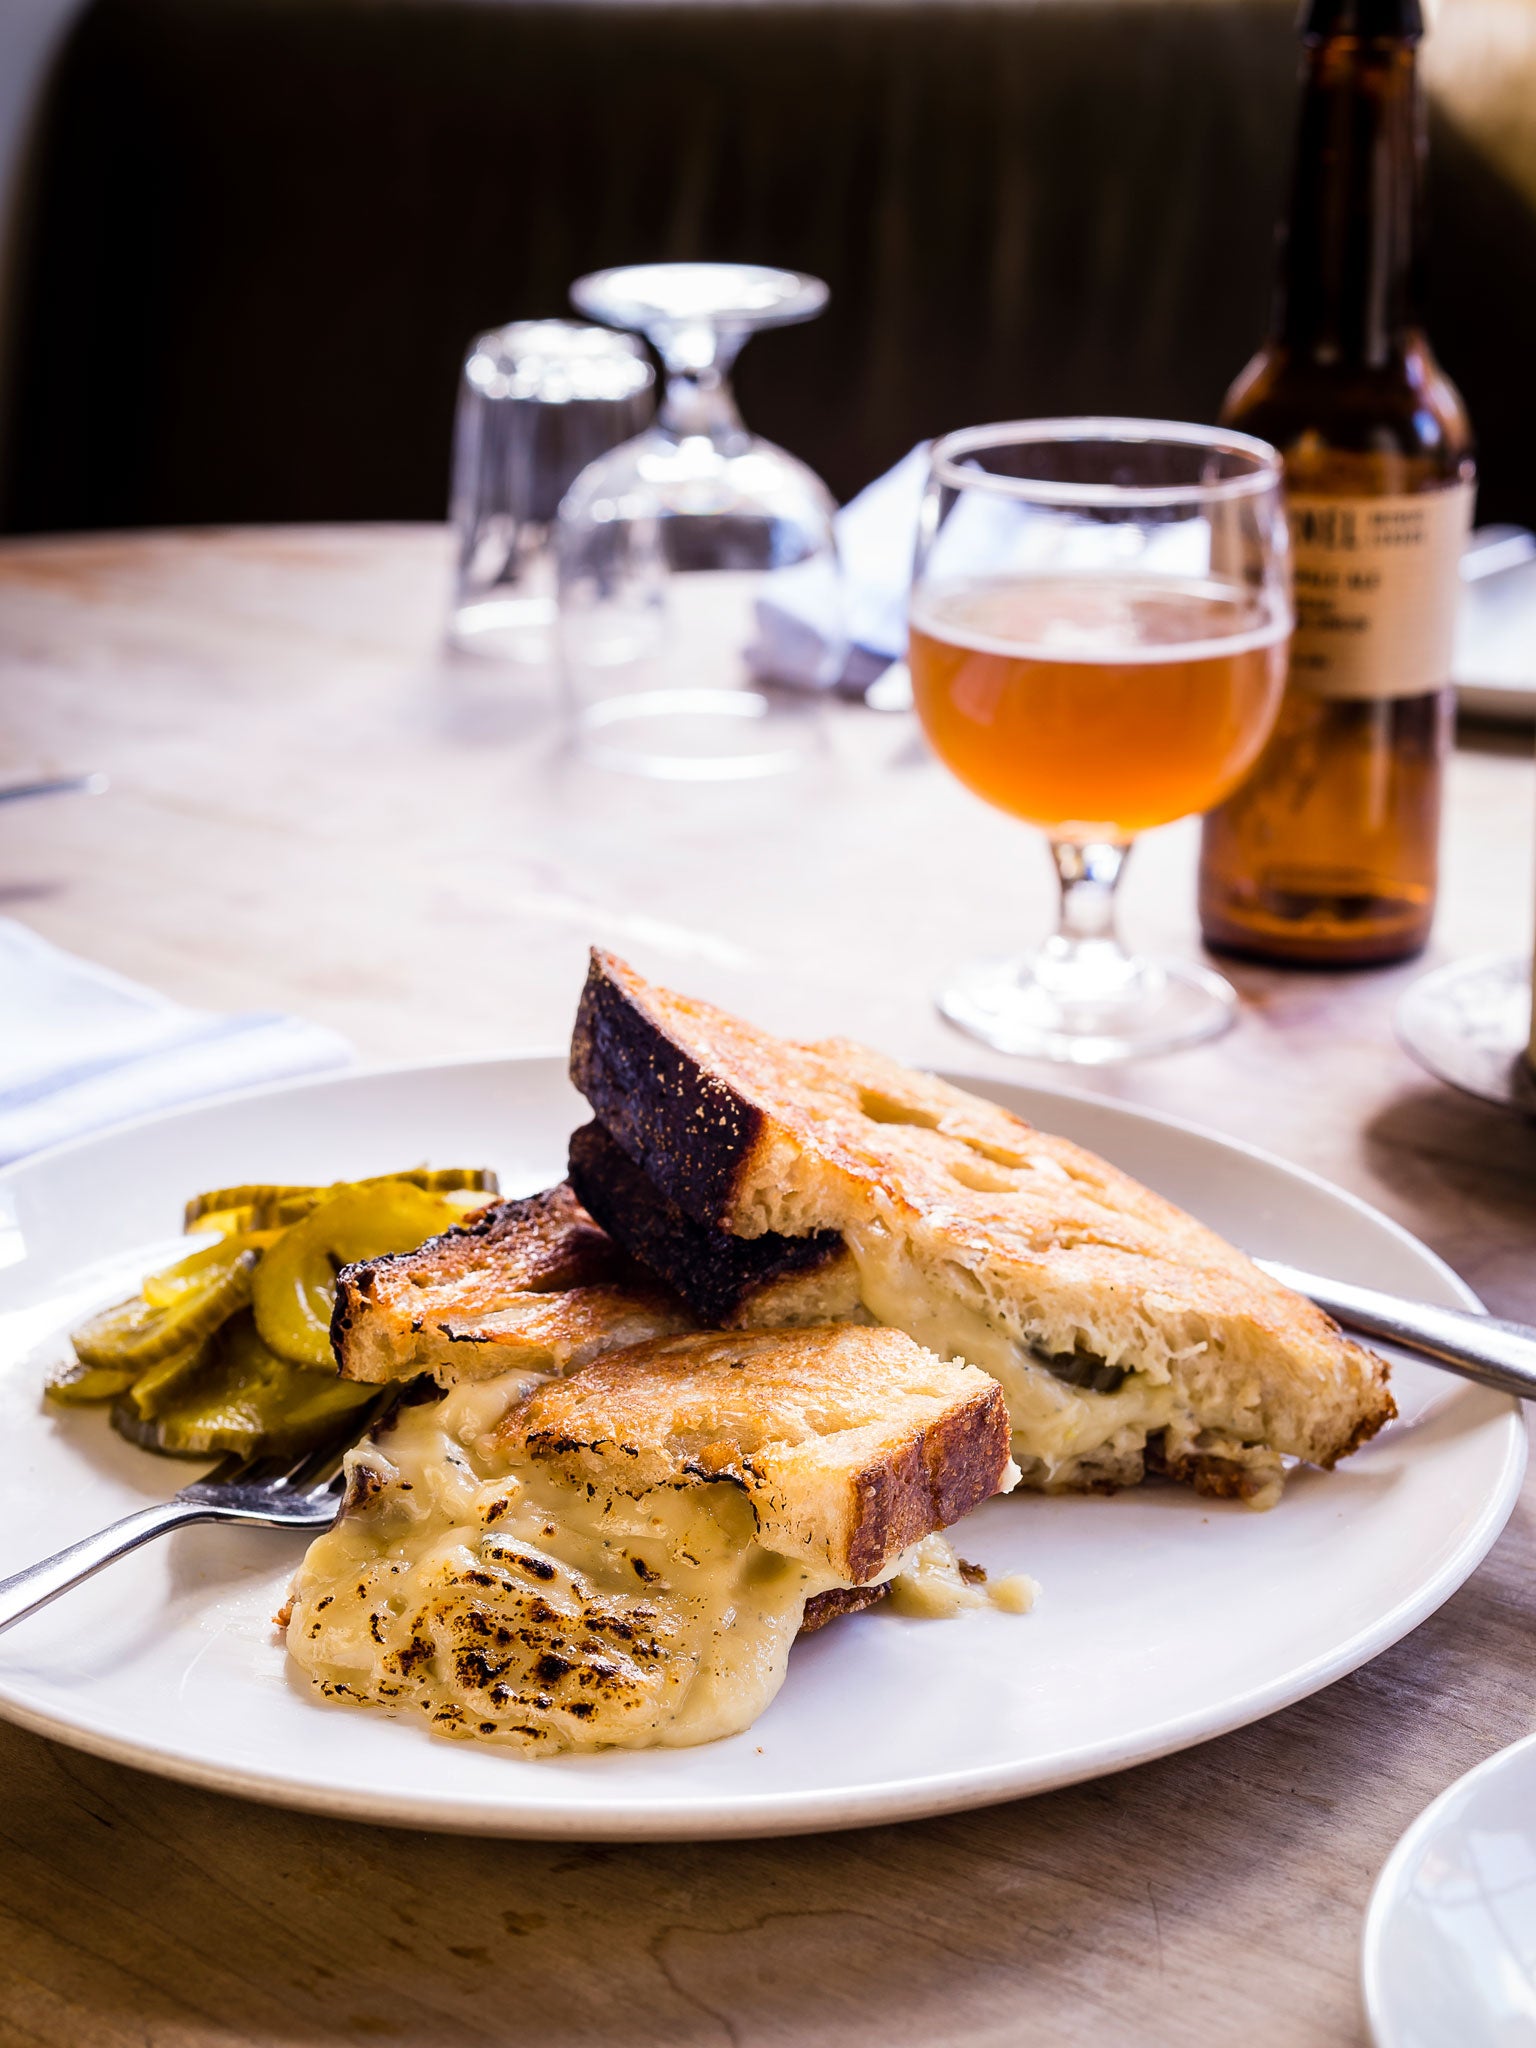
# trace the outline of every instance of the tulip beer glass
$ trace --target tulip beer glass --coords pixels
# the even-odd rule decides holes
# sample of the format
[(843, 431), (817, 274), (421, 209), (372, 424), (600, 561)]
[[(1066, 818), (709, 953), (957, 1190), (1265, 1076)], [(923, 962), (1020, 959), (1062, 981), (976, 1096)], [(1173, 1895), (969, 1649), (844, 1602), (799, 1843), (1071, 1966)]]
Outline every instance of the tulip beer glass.
[(916, 707), (937, 756), (977, 796), (1047, 832), (1061, 885), (1057, 932), (1029, 957), (980, 963), (964, 971), (939, 999), (945, 1016), (1000, 1050), (1090, 1064), (1171, 1048), (1215, 1035), (1232, 1020), (1236, 995), (1222, 978), (1200, 964), (1138, 960), (1123, 951), (1114, 928), (1114, 886), (1138, 832), (1214, 806), (1241, 782), (1273, 728), (1284, 684), (1291, 611), (1279, 457), (1263, 442), (1219, 429), (1113, 419), (1065, 419), (969, 429), (936, 443), (921, 520), (910, 606), (910, 663)]

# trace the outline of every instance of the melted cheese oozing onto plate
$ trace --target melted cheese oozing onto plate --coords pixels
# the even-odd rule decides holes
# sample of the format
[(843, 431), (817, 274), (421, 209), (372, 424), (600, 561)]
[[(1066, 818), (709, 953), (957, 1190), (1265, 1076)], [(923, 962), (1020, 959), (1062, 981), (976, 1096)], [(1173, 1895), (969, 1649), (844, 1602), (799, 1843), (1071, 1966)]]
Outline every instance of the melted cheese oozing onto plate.
[[(294, 1583), (287, 1633), (289, 1653), (327, 1699), (419, 1711), (439, 1733), (492, 1741), (526, 1751), (697, 1745), (748, 1728), (778, 1692), (808, 1598), (841, 1582), (763, 1547), (747, 1497), (729, 1482), (692, 1483), (625, 1496), (565, 1480), (496, 1435), (498, 1423), (538, 1376), (515, 1372), (487, 1381), (457, 1383), (440, 1402), (405, 1408), (385, 1435), (349, 1453), (347, 1506), (335, 1526), (311, 1545)], [(942, 1617), (985, 1606), (1025, 1613), (1038, 1588), (1021, 1573), (993, 1583), (958, 1560), (944, 1535), (932, 1534), (890, 1562), (894, 1609), (909, 1616)]]
[(351, 1453), (349, 1505), (334, 1528), (311, 1544), (295, 1584), (287, 1641), (292, 1656), (327, 1698), (417, 1710), (440, 1732), (542, 1751), (698, 1744), (748, 1727), (778, 1691), (807, 1598), (829, 1582), (756, 1543), (753, 1514), (741, 1490), (725, 1482), (666, 1487), (629, 1499), (563, 1481), (497, 1441), (494, 1427), (531, 1381), (517, 1374), (454, 1387), (440, 1403), (405, 1409), (386, 1436)]

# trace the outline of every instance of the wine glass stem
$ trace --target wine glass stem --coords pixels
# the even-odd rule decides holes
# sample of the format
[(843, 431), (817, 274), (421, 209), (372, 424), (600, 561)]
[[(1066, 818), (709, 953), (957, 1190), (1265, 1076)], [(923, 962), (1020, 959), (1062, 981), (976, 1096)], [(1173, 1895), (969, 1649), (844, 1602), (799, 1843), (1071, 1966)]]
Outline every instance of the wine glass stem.
[(735, 405), (728, 374), (745, 337), (699, 321), (655, 330), (652, 335), (666, 371), (666, 385), (658, 418), (662, 429), (677, 438), (704, 437), (721, 447), (746, 433)]
[(1060, 912), (1056, 931), (1040, 950), (1033, 964), (1034, 978), (1062, 1004), (1091, 1008), (1128, 1003), (1143, 993), (1144, 968), (1123, 950), (1116, 927), (1116, 890), (1130, 847), (1112, 842), (1052, 840), (1052, 851), (1060, 886)]

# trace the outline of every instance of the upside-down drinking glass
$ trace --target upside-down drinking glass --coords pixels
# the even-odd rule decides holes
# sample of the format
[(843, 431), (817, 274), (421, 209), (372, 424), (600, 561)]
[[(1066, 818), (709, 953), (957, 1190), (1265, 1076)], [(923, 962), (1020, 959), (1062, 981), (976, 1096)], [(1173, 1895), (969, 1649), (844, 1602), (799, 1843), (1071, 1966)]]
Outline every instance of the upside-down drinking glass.
[(593, 458), (639, 431), (651, 415), (654, 374), (639, 342), (601, 327), (560, 320), (515, 321), (475, 337), (465, 361), (456, 416), (451, 508), (458, 553), (451, 637), (459, 648), (499, 659), (543, 664), (554, 652), (556, 580), (551, 531), (560, 500), (574, 477)]
[(1278, 455), (1264, 443), (1234, 432), (1169, 423), (1090, 418), (1024, 422), (965, 430), (936, 442), (921, 520), (910, 606), (910, 660), (916, 708), (937, 755), (974, 794), (1047, 833), (1061, 886), (1058, 929), (1033, 953), (969, 966), (940, 995), (940, 1010), (961, 1029), (1003, 1051), (1091, 1064), (1169, 1049), (1216, 1035), (1233, 1019), (1236, 997), (1223, 978), (1195, 962), (1142, 960), (1124, 951), (1115, 928), (1115, 886), (1137, 833), (1213, 806), (1241, 782), (1273, 727), (1283, 691), (1291, 620), (1288, 547)]
[(573, 483), (559, 510), (560, 641), (563, 673), (578, 741), (587, 756), (603, 765), (671, 779), (753, 778), (793, 766), (816, 743), (816, 691), (841, 676), (847, 653), (831, 495), (806, 464), (746, 430), (734, 405), (727, 374), (743, 342), (756, 329), (814, 318), (828, 299), (825, 285), (801, 274), (746, 264), (647, 264), (592, 274), (571, 289), (577, 309), (603, 321), (644, 332), (661, 357), (668, 381), (655, 425), (591, 464)]

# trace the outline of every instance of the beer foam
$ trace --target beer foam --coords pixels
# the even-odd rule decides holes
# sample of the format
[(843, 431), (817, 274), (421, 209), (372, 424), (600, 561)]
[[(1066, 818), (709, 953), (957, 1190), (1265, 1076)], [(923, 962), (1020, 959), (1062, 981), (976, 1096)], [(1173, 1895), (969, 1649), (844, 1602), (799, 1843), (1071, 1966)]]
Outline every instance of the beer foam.
[(1287, 638), (1292, 622), (1278, 594), (1262, 594), (1209, 580), (1133, 578), (1108, 574), (1095, 577), (977, 577), (914, 592), (910, 613), (910, 626), (938, 642), (1006, 659), (1091, 665), (1164, 664), (1233, 657), (1273, 646)]

